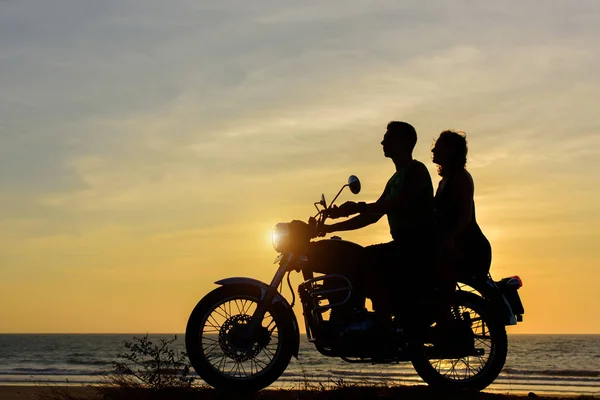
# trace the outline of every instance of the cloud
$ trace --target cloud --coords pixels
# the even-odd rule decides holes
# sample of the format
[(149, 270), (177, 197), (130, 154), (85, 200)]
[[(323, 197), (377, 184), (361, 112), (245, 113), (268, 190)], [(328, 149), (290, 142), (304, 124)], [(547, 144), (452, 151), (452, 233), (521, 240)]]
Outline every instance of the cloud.
[[(415, 154), (435, 174), (429, 153), (431, 140), (444, 128), (465, 129), (470, 144), (469, 167), (476, 180), (478, 209), (482, 220), (498, 242), (502, 269), (508, 264), (508, 252), (516, 260), (532, 260), (526, 250), (519, 250), (519, 239), (541, 248), (538, 241), (549, 238), (572, 259), (578, 234), (597, 236), (597, 171), (600, 166), (599, 124), (596, 117), (600, 83), (597, 72), (598, 8), (594, 2), (579, 2), (578, 7), (542, 2), (500, 4), (464, 2), (346, 2), (343, 7), (334, 2), (214, 2), (106, 1), (92, 4), (63, 0), (56, 2), (1, 2), (0, 10), (0, 212), (3, 265), (36, 267), (52, 265), (45, 276), (64, 274), (62, 259), (72, 267), (85, 264), (101, 279), (131, 279), (146, 263), (154, 266), (148, 276), (157, 277), (170, 261), (191, 274), (193, 259), (227, 244), (227, 272), (242, 272), (241, 264), (261, 263), (266, 253), (250, 251), (258, 246), (252, 232), (277, 221), (308, 215), (321, 192), (334, 194), (350, 173), (360, 175), (363, 185), (361, 200), (376, 199), (394, 168), (381, 154), (380, 140), (388, 120), (406, 120), (416, 125), (420, 138)], [(364, 244), (389, 238), (385, 223), (347, 236)], [(138, 265), (130, 271), (118, 272), (124, 265)], [(200, 262), (206, 269), (218, 257)]]

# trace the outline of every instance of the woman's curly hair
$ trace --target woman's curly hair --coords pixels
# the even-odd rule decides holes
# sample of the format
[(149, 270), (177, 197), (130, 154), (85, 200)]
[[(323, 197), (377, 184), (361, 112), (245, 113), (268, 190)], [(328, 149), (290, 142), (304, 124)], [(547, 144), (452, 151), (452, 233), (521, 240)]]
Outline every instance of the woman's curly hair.
[(442, 146), (450, 149), (448, 160), (442, 165), (438, 165), (438, 175), (443, 176), (449, 172), (456, 171), (466, 168), (468, 148), (465, 132), (452, 130), (446, 130), (440, 133), (439, 137), (436, 141), (434, 146)]

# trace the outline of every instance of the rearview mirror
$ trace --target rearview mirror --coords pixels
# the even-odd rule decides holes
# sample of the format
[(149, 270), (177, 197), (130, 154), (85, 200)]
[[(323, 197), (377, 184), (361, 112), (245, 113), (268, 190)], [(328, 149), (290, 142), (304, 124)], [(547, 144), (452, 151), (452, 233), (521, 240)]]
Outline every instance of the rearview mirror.
[(325, 207), (325, 208), (327, 207), (325, 197), (323, 193), (321, 196), (320, 202), (319, 202), (321, 206)]
[(354, 175), (351, 175), (348, 180), (348, 185), (350, 189), (350, 190), (353, 194), (357, 194), (360, 192), (361, 188), (361, 184), (359, 178)]

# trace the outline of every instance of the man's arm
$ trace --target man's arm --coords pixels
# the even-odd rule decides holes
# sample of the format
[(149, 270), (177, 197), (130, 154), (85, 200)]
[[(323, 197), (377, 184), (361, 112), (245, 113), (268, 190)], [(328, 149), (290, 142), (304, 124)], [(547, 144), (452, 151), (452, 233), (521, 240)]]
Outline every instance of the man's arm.
[[(372, 214), (362, 213), (348, 220), (333, 224), (329, 225), (325, 225), (321, 228), (324, 234), (331, 233), (339, 231), (348, 231), (353, 230), (360, 229), (374, 223), (378, 222), (381, 218), (383, 214)], [(383, 193), (377, 201), (378, 202), (383, 198), (384, 194)], [(351, 202), (347, 203), (353, 203), (356, 207), (359, 204)]]
[(431, 178), (427, 169), (422, 163), (413, 163), (406, 173), (405, 180), (403, 187), (398, 195), (391, 199), (384, 199), (383, 193), (375, 203), (361, 204), (353, 203), (351, 214), (360, 212), (360, 215), (354, 217), (349, 220), (323, 227), (324, 233), (330, 233), (338, 231), (345, 231), (359, 229), (365, 227), (378, 221), (385, 214), (408, 206), (412, 199)]
[(381, 218), (382, 214), (368, 214), (364, 213), (356, 216), (348, 220), (333, 224), (329, 225), (325, 225), (323, 228), (324, 233), (331, 233), (339, 231), (346, 231), (360, 229), (376, 222)]

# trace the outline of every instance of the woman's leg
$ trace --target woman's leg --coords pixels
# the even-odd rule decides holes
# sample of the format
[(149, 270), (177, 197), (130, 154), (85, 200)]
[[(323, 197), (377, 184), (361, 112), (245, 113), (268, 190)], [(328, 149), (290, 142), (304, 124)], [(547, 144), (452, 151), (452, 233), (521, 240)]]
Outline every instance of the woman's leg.
[(455, 303), (455, 297), (457, 281), (456, 275), (455, 262), (450, 257), (438, 256), (436, 264), (436, 279), (439, 292), (439, 298), (437, 304), (438, 324), (444, 329), (450, 326), (454, 321), (454, 316), (452, 312), (452, 308)]

